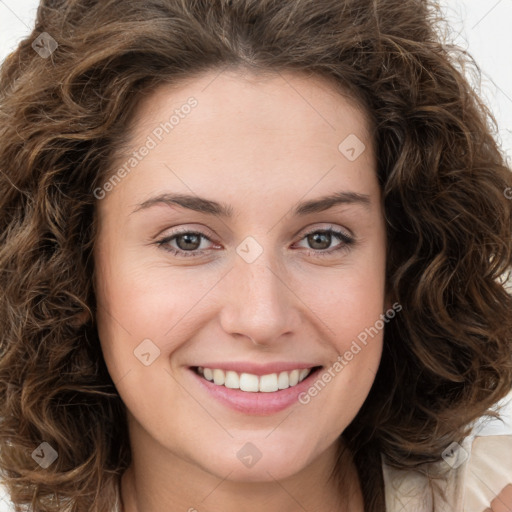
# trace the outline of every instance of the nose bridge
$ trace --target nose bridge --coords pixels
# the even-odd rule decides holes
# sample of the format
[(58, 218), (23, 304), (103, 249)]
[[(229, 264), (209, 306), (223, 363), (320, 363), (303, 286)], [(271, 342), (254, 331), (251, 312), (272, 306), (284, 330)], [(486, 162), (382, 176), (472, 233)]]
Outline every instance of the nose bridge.
[(262, 310), (270, 309), (275, 306), (282, 306), (282, 301), (279, 299), (282, 294), (282, 283), (278, 274), (273, 267), (276, 267), (266, 258), (260, 256), (254, 263), (248, 263), (241, 261), (237, 262), (236, 277), (241, 283), (241, 293), (246, 295), (247, 301), (255, 312)]
[[(266, 343), (293, 329), (292, 320), (295, 316), (293, 305), (293, 296), (284, 283), (286, 279), (280, 266), (276, 264), (275, 255), (269, 250), (264, 250), (253, 260), (244, 257), (244, 253), (236, 256), (233, 270), (231, 271), (228, 285), (227, 299), (223, 306), (223, 326), (227, 333), (235, 334), (242, 334), (249, 337), (256, 343)], [(243, 242), (240, 247), (245, 248)], [(255, 246), (249, 248), (254, 251)]]

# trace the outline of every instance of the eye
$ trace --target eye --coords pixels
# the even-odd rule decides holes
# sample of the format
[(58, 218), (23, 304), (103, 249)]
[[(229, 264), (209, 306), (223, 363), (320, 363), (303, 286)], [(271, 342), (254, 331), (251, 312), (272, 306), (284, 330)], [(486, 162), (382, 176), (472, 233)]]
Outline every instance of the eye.
[[(302, 240), (304, 240), (311, 246), (313, 250), (307, 251), (310, 254), (316, 255), (321, 257), (325, 256), (329, 256), (340, 251), (348, 250), (355, 242), (353, 237), (346, 233), (329, 227), (325, 229), (318, 229), (314, 231), (311, 231), (304, 236)], [(329, 250), (324, 250), (330, 246), (334, 238), (342, 242)]]
[[(329, 227), (325, 229), (318, 229), (305, 234), (301, 240), (304, 240), (313, 248), (306, 253), (316, 256), (328, 256), (340, 251), (349, 249), (355, 242), (354, 238), (347, 233)], [(178, 257), (199, 257), (205, 254), (208, 250), (204, 248), (200, 250), (201, 244), (203, 239), (209, 242), (213, 243), (211, 239), (203, 233), (184, 229), (162, 239), (155, 243), (164, 250)], [(342, 242), (329, 250), (324, 250), (331, 245), (333, 238)], [(172, 245), (172, 243), (176, 244), (176, 247)]]
[[(201, 245), (202, 238), (211, 242), (210, 238), (202, 233), (188, 230), (184, 230), (157, 241), (157, 245), (167, 251), (177, 256), (184, 257), (196, 257), (201, 255), (207, 251), (204, 250), (198, 250)], [(177, 246), (177, 249), (170, 245), (171, 242), (175, 242)]]

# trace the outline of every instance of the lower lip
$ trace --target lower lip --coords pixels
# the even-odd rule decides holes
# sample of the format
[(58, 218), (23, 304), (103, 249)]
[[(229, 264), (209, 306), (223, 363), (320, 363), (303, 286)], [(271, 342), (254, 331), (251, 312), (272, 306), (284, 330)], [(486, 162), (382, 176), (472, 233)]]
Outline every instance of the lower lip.
[(192, 369), (189, 370), (195, 378), (199, 385), (220, 402), (232, 409), (246, 414), (259, 415), (270, 415), (281, 411), (298, 402), (298, 398), (299, 394), (306, 391), (310, 386), (315, 377), (322, 368), (318, 368), (307, 376), (308, 377), (296, 385), (283, 390), (279, 390), (275, 392), (245, 392), (238, 389), (233, 389), (222, 386), (218, 386), (199, 375)]

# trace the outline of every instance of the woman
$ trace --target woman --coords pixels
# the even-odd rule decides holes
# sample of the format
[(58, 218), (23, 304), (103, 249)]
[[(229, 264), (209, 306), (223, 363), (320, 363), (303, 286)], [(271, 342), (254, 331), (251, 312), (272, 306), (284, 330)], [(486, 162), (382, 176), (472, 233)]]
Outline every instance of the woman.
[[(489, 114), (457, 67), (465, 58), (438, 40), (434, 3), (411, 0), (290, 0), (104, 0), (42, 1), (34, 31), (8, 59), (1, 70), (1, 310), (0, 411), (0, 466), (14, 505), (29, 504), (37, 511), (276, 510), (470, 510), (480, 497), (472, 482), (468, 457), (482, 417), (512, 388), (512, 300), (503, 283), (512, 262), (510, 173), (487, 125)], [(493, 466), (501, 476), (511, 475), (510, 458), (500, 457)], [(510, 435), (501, 435), (496, 453), (511, 449)]]

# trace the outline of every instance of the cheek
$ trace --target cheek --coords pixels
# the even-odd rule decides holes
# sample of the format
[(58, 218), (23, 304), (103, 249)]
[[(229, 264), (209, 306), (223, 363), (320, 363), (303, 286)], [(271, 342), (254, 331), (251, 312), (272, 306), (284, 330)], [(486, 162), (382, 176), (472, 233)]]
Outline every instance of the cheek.
[(113, 256), (109, 261), (116, 261), (115, 265), (102, 265), (102, 271), (98, 273), (98, 298), (110, 315), (102, 315), (106, 323), (117, 324), (116, 328), (122, 328), (134, 338), (147, 337), (159, 338), (172, 327), (174, 322), (195, 304), (201, 296), (201, 284), (195, 277), (191, 283), (192, 275), (184, 271), (172, 271), (164, 265), (156, 266), (152, 263), (147, 264), (138, 254), (134, 253), (129, 258), (117, 257)]
[(381, 315), (385, 313), (383, 284), (373, 282), (360, 282), (356, 280), (346, 284), (345, 291), (332, 314), (333, 322), (333, 330), (336, 334), (336, 347), (340, 353), (350, 349), (353, 341), (358, 340), (364, 344), (369, 337), (368, 332), (373, 333), (372, 338), (377, 336), (377, 331), (381, 332), (383, 327)]
[[(317, 281), (316, 290), (323, 290), (322, 294), (310, 291), (306, 301), (321, 319), (332, 348), (334, 349), (330, 367), (326, 368), (318, 378), (315, 385), (306, 401), (323, 392), (324, 387), (330, 390), (324, 396), (325, 401), (329, 395), (333, 405), (333, 418), (343, 419), (354, 416), (364, 401), (372, 385), (379, 366), (382, 352), (384, 331), (388, 323), (393, 320), (385, 316), (386, 310), (384, 293), (385, 289), (384, 260), (378, 252), (378, 258), (371, 254), (366, 258), (362, 257), (340, 270), (337, 275)], [(334, 419), (332, 423), (337, 425), (338, 420)], [(318, 406), (323, 401), (319, 399)]]
[(350, 344), (351, 340), (356, 339), (358, 335), (374, 325), (385, 311), (385, 293), (384, 262), (377, 262), (373, 265), (361, 265), (359, 263), (347, 265), (335, 273), (316, 274), (315, 279), (309, 278), (302, 280), (300, 295), (323, 322), (326, 334), (330, 338), (338, 351), (345, 351)]
[(133, 371), (129, 379), (134, 380), (136, 372), (144, 372), (144, 368), (136, 355), (151, 352), (150, 359), (155, 358), (151, 365), (152, 369), (166, 365), (167, 356), (176, 350), (197, 326), (202, 311), (201, 300), (206, 301), (205, 294), (213, 288), (219, 277), (214, 272), (192, 273), (193, 269), (171, 269), (163, 264), (145, 263), (143, 259), (132, 254), (132, 258), (112, 257), (107, 262), (117, 261), (115, 265), (111, 264), (103, 265), (104, 261), (100, 260), (97, 283), (98, 310), (97, 325), (104, 358), (114, 381), (123, 377), (129, 371)]
[(158, 269), (148, 268), (126, 275), (124, 282), (119, 284), (116, 293), (120, 298), (120, 303), (117, 309), (119, 315), (130, 327), (135, 336), (152, 338), (162, 347), (168, 351), (172, 348), (172, 340), (179, 339), (199, 321), (199, 316), (208, 302), (208, 292), (212, 289), (219, 278), (218, 274), (212, 271), (203, 273), (178, 270), (174, 271), (169, 268), (163, 267)]

